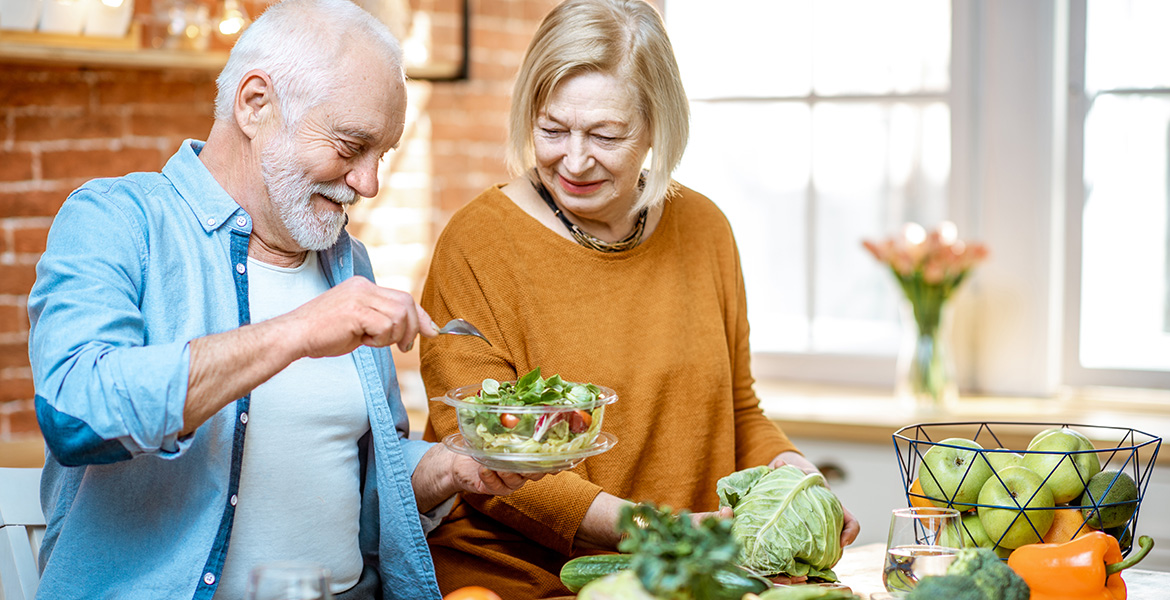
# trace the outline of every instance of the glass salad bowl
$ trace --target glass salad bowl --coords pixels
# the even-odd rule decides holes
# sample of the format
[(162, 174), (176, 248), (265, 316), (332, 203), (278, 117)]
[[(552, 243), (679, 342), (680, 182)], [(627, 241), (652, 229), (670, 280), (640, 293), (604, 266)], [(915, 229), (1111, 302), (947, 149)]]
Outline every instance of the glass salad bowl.
[(451, 451), (470, 456), (491, 469), (515, 472), (552, 472), (570, 468), (586, 458), (606, 451), (617, 442), (616, 436), (601, 431), (606, 406), (617, 400), (617, 394), (608, 387), (563, 381), (558, 375), (543, 379), (538, 368), (515, 381), (501, 382), (487, 378), (482, 384), (454, 388), (437, 400), (456, 408), (459, 432), (445, 437), (443, 442)]

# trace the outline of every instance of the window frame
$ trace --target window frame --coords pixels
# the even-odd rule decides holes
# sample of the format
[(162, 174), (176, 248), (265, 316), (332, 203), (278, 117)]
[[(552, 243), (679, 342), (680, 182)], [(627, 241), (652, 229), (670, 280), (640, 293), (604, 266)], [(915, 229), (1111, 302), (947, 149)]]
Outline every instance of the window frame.
[[(811, 109), (821, 102), (872, 102), (882, 104), (944, 102), (948, 106), (951, 122), (950, 146), (951, 158), (947, 212), (967, 238), (975, 228), (975, 220), (969, 209), (970, 162), (959, 157), (969, 154), (972, 141), (970, 122), (971, 92), (968, 79), (973, 69), (972, 45), (973, 36), (959, 25), (970, 22), (972, 15), (972, 3), (961, 0), (953, 0), (951, 14), (951, 74), (948, 89), (940, 93), (922, 92), (903, 93), (819, 95), (814, 92), (804, 96), (767, 97), (763, 96), (710, 98), (701, 96), (690, 96), (692, 102), (718, 102), (737, 101), (760, 102), (800, 102)], [(895, 382), (896, 355), (880, 355), (819, 352), (773, 352), (753, 351), (753, 375), (760, 379), (892, 388)], [(816, 273), (810, 265), (805, 269), (809, 319), (813, 316)], [(809, 207), (806, 228), (814, 229), (817, 217), (815, 194), (810, 181), (806, 193), (806, 202)], [(955, 357), (960, 373), (969, 372), (970, 357), (960, 354)], [(816, 240), (810, 235), (807, 245), (808, 260), (815, 262)], [(964, 334), (955, 328), (956, 342), (965, 344)], [(665, 10), (669, 10), (670, 0), (665, 1)], [(864, 251), (857, 240), (858, 253)]]
[[(1122, 369), (1088, 368), (1080, 363), (1081, 273), (1083, 208), (1087, 200), (1084, 179), (1084, 138), (1085, 122), (1095, 98), (1091, 98), (1086, 88), (1087, 22), (1087, 0), (1070, 0), (1068, 13), (1067, 98), (1067, 179), (1067, 202), (1064, 234), (1066, 238), (1064, 284), (1066, 302), (1063, 316), (1064, 330), (1068, 333), (1062, 347), (1062, 383), (1073, 388), (1082, 388), (1094, 386), (1170, 389), (1170, 372)], [(1097, 96), (1125, 93), (1141, 93), (1163, 95), (1170, 91), (1160, 88), (1147, 90), (1114, 90), (1097, 93)]]

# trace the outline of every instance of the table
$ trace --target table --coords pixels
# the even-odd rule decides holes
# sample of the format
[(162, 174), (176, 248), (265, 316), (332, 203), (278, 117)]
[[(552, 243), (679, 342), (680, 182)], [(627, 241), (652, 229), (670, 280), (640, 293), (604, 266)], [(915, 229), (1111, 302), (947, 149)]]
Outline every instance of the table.
[[(884, 558), (885, 544), (876, 543), (846, 548), (843, 557), (833, 569), (842, 583), (849, 586), (853, 593), (867, 600), (872, 593), (885, 592), (881, 579), (881, 574)], [(1135, 569), (1127, 569), (1122, 573), (1128, 589), (1127, 600), (1163, 600), (1170, 596), (1170, 572), (1154, 571)], [(574, 600), (572, 596), (550, 600)]]
[[(881, 579), (881, 573), (884, 557), (884, 544), (877, 543), (847, 548), (841, 560), (833, 569), (841, 581), (852, 589), (854, 593), (864, 598), (868, 598), (869, 594), (885, 591)], [(1170, 596), (1170, 572), (1154, 571), (1135, 569), (1126, 569), (1122, 576), (1128, 587), (1128, 600), (1162, 600)]]

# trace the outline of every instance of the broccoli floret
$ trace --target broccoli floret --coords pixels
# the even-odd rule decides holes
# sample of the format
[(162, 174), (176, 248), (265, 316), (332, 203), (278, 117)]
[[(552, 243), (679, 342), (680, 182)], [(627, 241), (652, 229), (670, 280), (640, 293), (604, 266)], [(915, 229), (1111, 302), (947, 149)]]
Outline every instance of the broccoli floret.
[(989, 548), (961, 549), (945, 576), (924, 577), (909, 595), (909, 600), (1028, 600), (1031, 593), (1026, 583)]
[(908, 596), (907, 600), (988, 600), (995, 597), (986, 595), (984, 591), (978, 588), (971, 577), (952, 575), (945, 575), (941, 576), (928, 576), (921, 579)]

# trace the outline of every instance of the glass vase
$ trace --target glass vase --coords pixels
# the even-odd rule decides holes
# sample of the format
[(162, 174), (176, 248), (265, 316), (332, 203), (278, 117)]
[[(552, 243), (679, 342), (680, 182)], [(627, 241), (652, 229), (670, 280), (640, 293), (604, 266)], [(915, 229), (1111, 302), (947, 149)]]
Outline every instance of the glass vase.
[(927, 411), (939, 410), (952, 405), (958, 398), (958, 385), (950, 347), (953, 310), (948, 302), (914, 304), (907, 300), (903, 302), (902, 312), (903, 342), (898, 358), (895, 391), (896, 395), (913, 405), (917, 409)]

